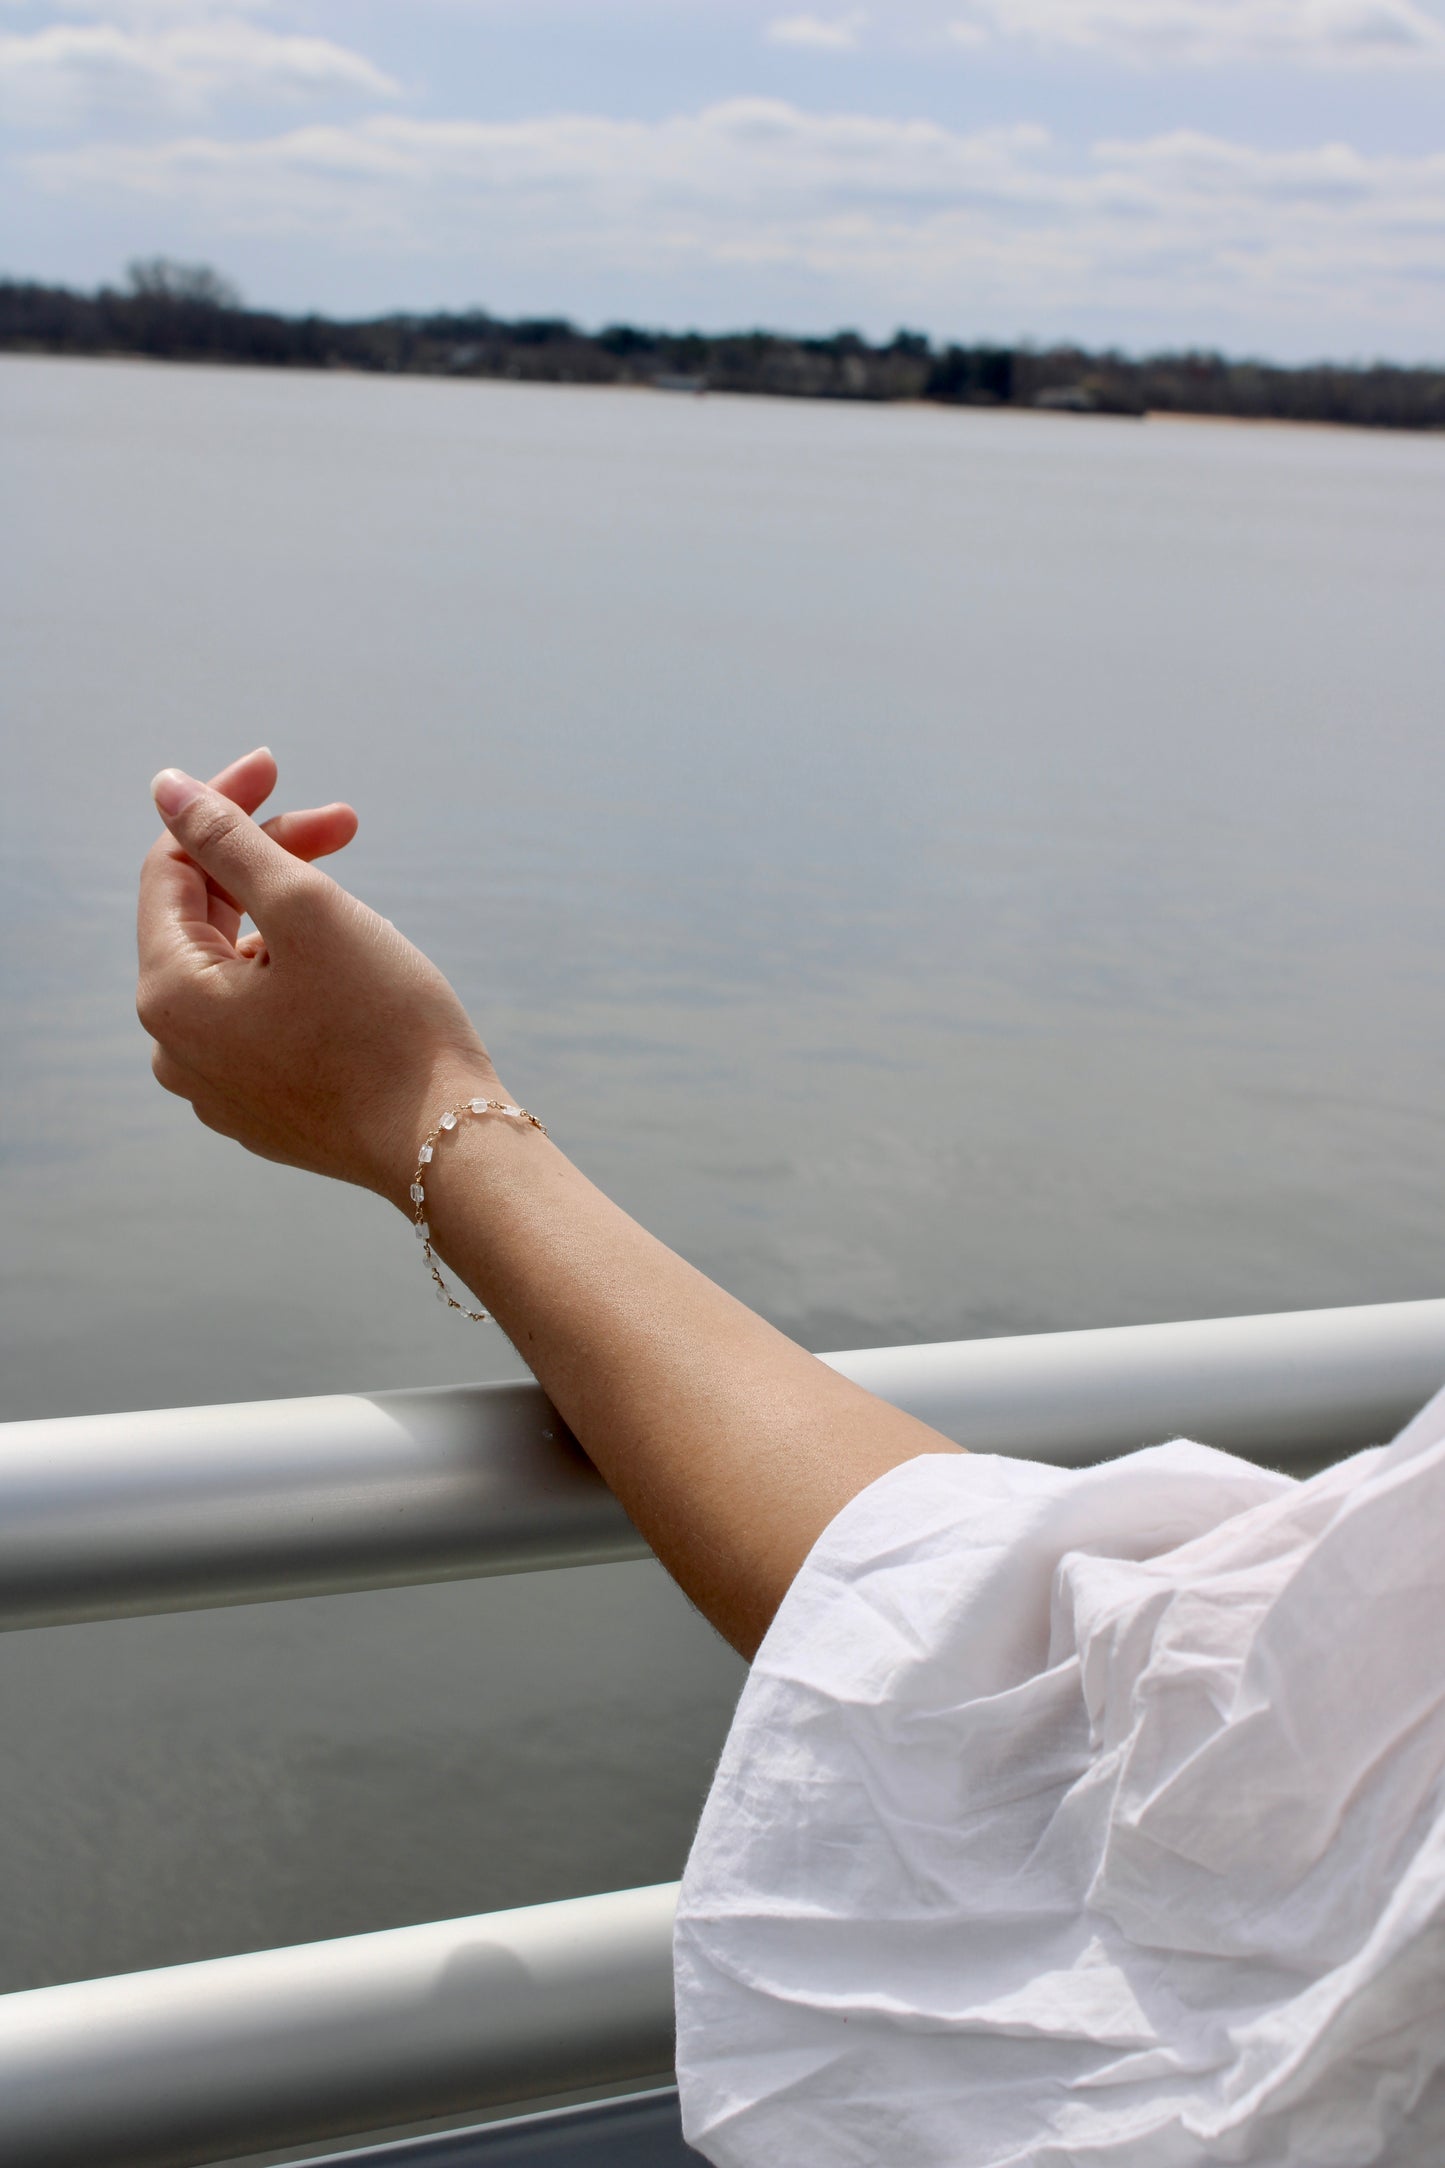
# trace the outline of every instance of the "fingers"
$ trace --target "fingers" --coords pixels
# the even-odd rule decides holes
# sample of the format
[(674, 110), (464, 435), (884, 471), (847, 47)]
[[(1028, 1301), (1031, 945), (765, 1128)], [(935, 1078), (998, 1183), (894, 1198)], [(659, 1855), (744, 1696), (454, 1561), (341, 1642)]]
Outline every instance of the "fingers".
[[(234, 942), (241, 915), (230, 897), (223, 894), (180, 854), (169, 833), (158, 839), (143, 868), (138, 919), (143, 963), (156, 964), (156, 948), (163, 942), (168, 950), (188, 942), (221, 959)], [(210, 788), (231, 799), (246, 813), (253, 813), (276, 786), (277, 766), (270, 749), (262, 745), (228, 764), (211, 779)], [(145, 956), (148, 921), (151, 928), (151, 956)]]
[(248, 814), (254, 814), (274, 789), (277, 781), (277, 763), (269, 747), (261, 746), (233, 761), (211, 778), (209, 787), (230, 799)]
[[(292, 811), (277, 815), (259, 825), (295, 859), (309, 863), (343, 849), (354, 837), (359, 822), (353, 808), (340, 802), (319, 808)], [(253, 815), (275, 787), (278, 771), (274, 756), (268, 747), (260, 747), (229, 765), (212, 778), (209, 787), (232, 800), (245, 812)], [(210, 923), (234, 943), (242, 914), (233, 897), (211, 881)]]
[(176, 850), (169, 837), (164, 837), (154, 845), (143, 863), (137, 913), (138, 949), (143, 981), (152, 978), (183, 954), (206, 961), (225, 961), (235, 954), (226, 930), (212, 923), (213, 898), (204, 873), (192, 860)]
[[(289, 811), (261, 823), (262, 830), (298, 861), (309, 863), (339, 851), (353, 839), (359, 823), (353, 808), (339, 803), (320, 808)], [(275, 763), (267, 756), (271, 780), (261, 785), (256, 772), (240, 776), (245, 763), (238, 763), (210, 785), (251, 813), (274, 785)], [(234, 943), (242, 915), (233, 897), (211, 881), (210, 923)], [(168, 847), (174, 850), (177, 846), (167, 837)]]
[[(147, 858), (142, 874), (138, 929), (142, 975), (152, 988), (161, 968), (183, 956), (188, 963), (265, 959), (265, 941), (238, 943), (239, 920), (248, 905), (237, 892), (237, 866), (253, 868), (248, 887), (259, 893), (283, 889), (286, 862), (309, 863), (344, 848), (357, 832), (357, 815), (343, 803), (275, 815), (259, 829), (236, 816), (253, 814), (275, 787), (278, 771), (273, 754), (263, 745), (224, 767), (204, 789), (185, 779), (191, 795)], [(214, 844), (208, 864), (190, 849), (202, 821), (208, 821)], [(238, 809), (235, 816), (213, 806), (208, 816), (202, 809), (212, 795)]]
[[(245, 813), (254, 814), (276, 785), (277, 765), (269, 747), (262, 746), (232, 762), (211, 778), (209, 787), (232, 799)], [(225, 939), (234, 943), (242, 915), (232, 898), (224, 894), (212, 882), (209, 910), (210, 923)], [(167, 847), (174, 850), (175, 844), (167, 837)]]
[(262, 825), (264, 832), (295, 858), (310, 862), (343, 849), (355, 836), (359, 823), (355, 811), (343, 802), (320, 808), (289, 812), (274, 816)]
[[(154, 780), (151, 791), (169, 833), (198, 868), (264, 928), (267, 917), (298, 888), (298, 862), (228, 798), (177, 769), (165, 769)], [(142, 926), (143, 949), (146, 933), (166, 943), (173, 929), (165, 924), (163, 917)], [(174, 885), (159, 883), (156, 888), (161, 906), (176, 904), (179, 895)]]
[[(359, 823), (354, 809), (341, 801), (317, 808), (293, 810), (274, 816), (260, 824), (265, 832), (297, 859), (308, 863), (341, 850), (355, 837)], [(278, 774), (276, 759), (269, 747), (259, 747), (229, 764), (210, 779), (209, 788), (232, 801), (245, 813), (254, 815), (275, 788)]]
[[(358, 818), (351, 806), (340, 802), (313, 809), (295, 810), (276, 815), (260, 824), (262, 829), (294, 857), (308, 863), (344, 848), (357, 833)], [(276, 760), (268, 747), (260, 747), (240, 758), (211, 778), (209, 788), (232, 800), (243, 812), (254, 815), (276, 786), (278, 772)]]

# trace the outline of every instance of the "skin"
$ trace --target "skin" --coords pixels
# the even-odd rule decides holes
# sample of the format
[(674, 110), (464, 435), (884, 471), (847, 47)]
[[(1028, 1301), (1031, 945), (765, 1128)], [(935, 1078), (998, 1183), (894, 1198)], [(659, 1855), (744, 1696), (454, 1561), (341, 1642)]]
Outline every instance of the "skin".
[[(842, 1379), (667, 1249), (611, 1202), (540, 1132), (504, 1116), (465, 1121), (442, 1142), (428, 1176), (427, 1213), (438, 1255), (496, 1317), (647, 1541), (690, 1598), (741, 1653), (751, 1658), (807, 1552), (839, 1509), (875, 1478), (916, 1455), (960, 1450), (933, 1430)], [(154, 1040), (153, 1071), (206, 1125), (260, 1156), (367, 1187), (408, 1216), (418, 1146), (442, 1110), (474, 1096), (509, 1100), (489, 1054), (446, 979), (396, 930), (313, 863), (351, 840), (357, 817), (345, 804), (252, 820), (276, 782), (275, 762), (263, 747), (204, 784), (168, 769), (151, 786), (167, 830), (146, 858), (140, 888), (138, 1014)]]

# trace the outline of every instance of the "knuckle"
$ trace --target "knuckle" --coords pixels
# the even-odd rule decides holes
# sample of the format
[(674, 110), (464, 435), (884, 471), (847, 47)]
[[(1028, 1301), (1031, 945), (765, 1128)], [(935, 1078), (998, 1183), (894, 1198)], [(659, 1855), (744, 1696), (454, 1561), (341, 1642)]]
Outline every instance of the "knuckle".
[(306, 939), (314, 935), (324, 919), (327, 893), (334, 886), (327, 878), (298, 863), (291, 867), (270, 903), (271, 919), (279, 923), (284, 933), (294, 938)]
[(235, 1141), (236, 1132), (224, 1106), (210, 1098), (198, 1098), (192, 1101), (192, 1110), (197, 1120), (207, 1129), (220, 1136)]
[(164, 1005), (157, 983), (152, 978), (142, 978), (137, 986), (136, 1007), (138, 1019), (143, 1028), (154, 1037), (159, 1037), (164, 1017)]
[(192, 1082), (162, 1046), (156, 1044), (152, 1051), (151, 1064), (153, 1076), (162, 1089), (173, 1095), (188, 1099), (191, 1095)]
[(143, 973), (137, 985), (136, 1010), (140, 1025), (152, 1038), (168, 1048), (183, 1045), (194, 1036), (196, 1019), (193, 995), (185, 975), (170, 969), (161, 968)]
[(236, 830), (239, 821), (235, 811), (219, 803), (203, 802), (192, 811), (186, 841), (202, 855), (225, 842)]

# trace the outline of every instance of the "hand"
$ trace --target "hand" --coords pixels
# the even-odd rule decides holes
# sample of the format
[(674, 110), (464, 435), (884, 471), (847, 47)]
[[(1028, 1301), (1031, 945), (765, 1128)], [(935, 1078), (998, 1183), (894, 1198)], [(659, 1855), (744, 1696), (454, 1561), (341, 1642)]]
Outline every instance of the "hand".
[[(138, 923), (141, 968), (137, 1010), (154, 1039), (153, 1069), (163, 1087), (189, 1100), (200, 1121), (264, 1157), (368, 1186), (405, 1209), (417, 1144), (441, 1108), (467, 1096), (505, 1097), (485, 1050), (445, 978), (393, 928), (306, 861), (342, 847), (356, 831), (356, 815), (344, 805), (279, 816), (260, 827), (248, 817), (275, 783), (275, 764), (264, 750), (235, 764), (206, 786), (176, 770), (163, 770), (152, 790), (169, 833), (152, 848), (143, 868)], [(252, 917), (258, 932), (241, 934), (242, 913)]]

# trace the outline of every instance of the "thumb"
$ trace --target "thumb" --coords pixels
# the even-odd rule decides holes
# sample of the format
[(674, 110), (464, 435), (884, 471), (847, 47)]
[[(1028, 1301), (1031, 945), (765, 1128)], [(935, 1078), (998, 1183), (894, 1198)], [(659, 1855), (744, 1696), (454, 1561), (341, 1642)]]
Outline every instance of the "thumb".
[(191, 860), (261, 926), (269, 910), (308, 876), (305, 868), (227, 797), (178, 769), (168, 767), (152, 779), (152, 796), (166, 827)]

